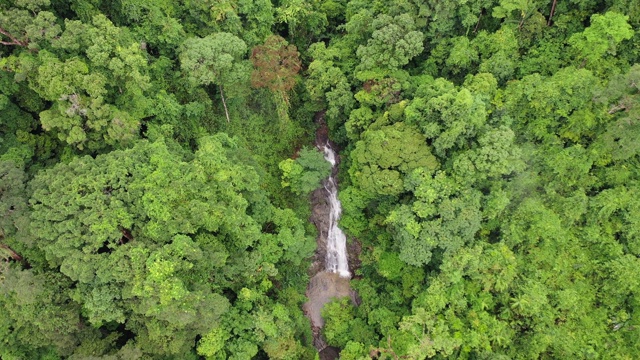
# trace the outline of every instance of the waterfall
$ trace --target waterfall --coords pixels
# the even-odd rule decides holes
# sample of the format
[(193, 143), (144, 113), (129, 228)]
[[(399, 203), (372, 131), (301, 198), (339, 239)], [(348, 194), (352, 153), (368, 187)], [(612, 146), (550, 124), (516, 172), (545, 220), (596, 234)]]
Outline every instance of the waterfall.
[(327, 125), (324, 119), (324, 110), (316, 113), (314, 119), (317, 125), (315, 144), (319, 151), (324, 152), (324, 159), (331, 164), (331, 175), (322, 181), (322, 187), (317, 188), (310, 197), (312, 208), (312, 216), (310, 220), (316, 225), (319, 234), (316, 239), (318, 245), (313, 261), (309, 270), (310, 278), (306, 293), (308, 300), (303, 306), (304, 313), (310, 320), (313, 337), (313, 344), (319, 352), (319, 359), (332, 360), (339, 358), (339, 349), (328, 346), (322, 335), (321, 330), (324, 325), (322, 310), (325, 305), (336, 298), (350, 297), (353, 301), (357, 297), (354, 290), (350, 286), (351, 273), (349, 267), (345, 233), (337, 226), (342, 210), (341, 204), (338, 198), (337, 176), (340, 159), (330, 145)]
[(326, 272), (337, 273), (341, 277), (350, 278), (351, 274), (348, 267), (346, 244), (346, 236), (342, 230), (338, 227), (338, 222), (342, 212), (341, 203), (338, 198), (338, 191), (335, 177), (337, 172), (334, 171), (337, 163), (335, 153), (328, 143), (323, 146), (324, 157), (332, 166), (332, 173), (324, 182), (324, 187), (329, 194), (328, 199), (330, 203), (329, 226), (327, 237), (326, 268)]

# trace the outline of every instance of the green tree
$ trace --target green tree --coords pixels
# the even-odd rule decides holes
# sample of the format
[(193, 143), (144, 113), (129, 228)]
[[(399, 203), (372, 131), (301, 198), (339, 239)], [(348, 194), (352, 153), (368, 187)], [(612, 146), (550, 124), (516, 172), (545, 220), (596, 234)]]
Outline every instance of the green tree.
[[(121, 323), (137, 335), (136, 345), (147, 354), (182, 356), (191, 350), (194, 336), (206, 333), (220, 324), (223, 316), (232, 305), (226, 295), (247, 288), (259, 288), (261, 283), (278, 274), (275, 265), (287, 258), (298, 264), (299, 258), (308, 256), (310, 238), (306, 237), (301, 223), (290, 212), (283, 214), (260, 195), (259, 180), (255, 170), (238, 159), (243, 151), (232, 139), (223, 134), (201, 139), (198, 150), (187, 162), (161, 140), (151, 143), (144, 141), (128, 150), (114, 152), (94, 158), (81, 157), (39, 173), (31, 183), (33, 194), (31, 199), (34, 245), (46, 254), (49, 268), (56, 268), (76, 286), (68, 291), (70, 297), (81, 306), (83, 313), (94, 327)], [(262, 228), (269, 223), (270, 233), (262, 233)]]
[(0, 44), (4, 46), (11, 46), (24, 47), (36, 51), (38, 50), (60, 34), (61, 28), (56, 22), (56, 17), (52, 12), (44, 10), (50, 7), (50, 0), (33, 0), (31, 1), (19, 1), (8, 7), (4, 4), (0, 6)]
[(515, 134), (509, 127), (503, 126), (496, 129), (488, 129), (483, 134), (478, 137), (478, 147), (463, 153), (456, 157), (453, 164), (453, 167), (457, 175), (469, 182), (486, 180), (488, 178), (494, 181), (500, 177), (513, 174), (521, 171), (526, 167), (521, 158), (521, 150), (514, 145), (515, 139)]
[(321, 152), (316, 149), (312, 149), (304, 147), (299, 151), (299, 155), (295, 160), (291, 159), (287, 159), (280, 162), (279, 166), (282, 171), (282, 187), (290, 187), (293, 192), (299, 195), (306, 195), (321, 186), (321, 181), (327, 178), (331, 173), (331, 164), (325, 160)]
[(73, 352), (82, 336), (93, 337), (99, 332), (95, 329), (87, 328), (80, 316), (79, 305), (73, 302), (68, 296), (67, 289), (71, 287), (72, 282), (59, 273), (36, 273), (32, 270), (21, 270), (14, 267), (3, 271), (0, 289), (0, 304), (3, 314), (0, 324), (0, 332), (3, 336), (3, 341), (0, 345), (0, 350), (5, 358), (43, 358), (56, 355), (67, 356)]
[(570, 67), (559, 70), (551, 78), (545, 78), (537, 74), (528, 75), (517, 81), (511, 82), (504, 91), (504, 101), (499, 107), (507, 110), (515, 120), (514, 125), (522, 136), (530, 140), (540, 140), (553, 141), (559, 135), (578, 142), (585, 136), (592, 134), (598, 122), (596, 117), (597, 109), (592, 101), (594, 89), (598, 86), (599, 80), (589, 70)]
[(341, 299), (337, 299), (325, 305), (322, 311), (323, 317), (326, 321), (323, 327), (323, 333), (329, 343), (341, 348), (345, 346), (348, 340), (351, 336), (350, 334), (353, 330), (354, 322), (354, 307), (349, 297), (346, 297)]
[(298, 44), (298, 47), (305, 48), (315, 39), (322, 35), (328, 24), (327, 15), (317, 8), (318, 3), (308, 2), (301, 0), (285, 0), (280, 3), (275, 12), (275, 18), (277, 23), (287, 24), (288, 33), (291, 34)]
[(349, 114), (355, 103), (351, 90), (351, 86), (347, 78), (343, 72), (336, 64), (336, 59), (338, 56), (335, 51), (329, 50), (323, 42), (311, 44), (309, 51), (313, 59), (308, 68), (308, 76), (305, 82), (306, 88), (310, 95), (311, 100), (318, 103), (318, 110), (326, 109), (326, 115), (329, 121), (330, 128), (335, 132), (338, 128), (334, 124), (341, 124)]
[(477, 47), (472, 45), (468, 37), (464, 36), (459, 37), (453, 38), (449, 55), (446, 61), (446, 65), (452, 68), (452, 73), (457, 73), (471, 68), (472, 64), (478, 61), (479, 57)]
[[(405, 109), (406, 122), (420, 128), (422, 132), (433, 144), (435, 154), (442, 158), (454, 151), (461, 148), (465, 148), (468, 139), (476, 137), (478, 130), (487, 122), (487, 110), (486, 97), (482, 93), (484, 88), (479, 88), (477, 92), (472, 92), (464, 86), (458, 90), (449, 82), (441, 78), (423, 85), (416, 91), (416, 96)], [(486, 88), (490, 91), (492, 86), (490, 85)]]
[(371, 37), (368, 41), (366, 46), (360, 46), (356, 52), (361, 61), (358, 69), (362, 71), (374, 69), (393, 70), (398, 69), (405, 65), (414, 57), (420, 54), (423, 50), (423, 44), (424, 36), (421, 32), (416, 30), (415, 24), (413, 18), (407, 14), (403, 14), (395, 17), (384, 15), (379, 15), (371, 24), (373, 31)]
[(603, 15), (597, 14), (592, 15), (590, 19), (591, 25), (582, 32), (574, 34), (569, 38), (568, 43), (575, 49), (577, 61), (584, 62), (591, 68), (597, 69), (603, 71), (601, 63), (605, 59), (610, 55), (615, 55), (617, 45), (633, 36), (634, 32), (628, 22), (628, 16), (614, 12), (608, 12)]
[(26, 182), (26, 176), (23, 170), (17, 166), (11, 161), (0, 161), (0, 239), (12, 237), (19, 232), (22, 241), (27, 234), (29, 225), (29, 210), (27, 200), (28, 196), (25, 188)]
[(175, 58), (176, 52), (186, 36), (185, 25), (191, 25), (187, 22), (185, 23), (179, 16), (182, 10), (182, 6), (176, 3), (162, 0), (153, 0), (144, 2), (140, 2), (133, 0), (125, 0), (120, 2), (118, 11), (114, 11), (122, 20), (137, 38), (142, 38), (141, 47), (157, 51), (160, 55)]
[(493, 33), (482, 31), (472, 40), (472, 45), (478, 48), (481, 57), (479, 68), (480, 72), (491, 73), (494, 77), (502, 82), (510, 79), (514, 76), (519, 63), (520, 54), (519, 49), (519, 44), (517, 36), (517, 30), (505, 25), (497, 31)]
[(15, 81), (28, 80), (28, 87), (50, 105), (39, 114), (43, 129), (54, 132), (60, 140), (82, 149), (86, 147), (93, 150), (125, 144), (136, 138), (141, 119), (148, 115), (150, 105), (145, 92), (149, 89), (146, 60), (138, 44), (126, 29), (116, 27), (103, 15), (96, 15), (89, 25), (76, 20), (65, 21), (64, 32), (47, 40), (45, 48), (37, 52), (20, 52), (7, 58), (7, 69), (13, 72)]
[(433, 174), (433, 170), (418, 168), (412, 172), (405, 182), (405, 188), (413, 193), (415, 200), (412, 204), (399, 206), (391, 212), (385, 222), (390, 226), (402, 260), (411, 265), (418, 266), (429, 263), (435, 249), (451, 252), (473, 242), (475, 235), (480, 228), (482, 217), (480, 206), (481, 202), (481, 194), (476, 190), (464, 187), (453, 178), (449, 177), (443, 171)]
[(527, 19), (531, 18), (546, 2), (538, 0), (500, 0), (498, 6), (493, 7), (492, 12), (493, 17), (501, 19), (507, 19), (511, 17), (518, 19), (519, 23), (518, 28), (522, 29), (523, 25)]
[(349, 170), (353, 183), (371, 197), (379, 195), (398, 195), (405, 190), (404, 179), (415, 169), (424, 167), (431, 172), (439, 166), (435, 157), (431, 154), (430, 149), (426, 144), (425, 138), (412, 127), (400, 122), (396, 124), (375, 129), (371, 129), (364, 133), (361, 141), (357, 142), (356, 146), (351, 155), (352, 164)]
[(606, 105), (606, 118), (608, 122), (604, 130), (591, 145), (597, 163), (604, 165), (613, 162), (619, 162), (632, 159), (639, 150), (634, 139), (638, 130), (638, 120), (640, 116), (638, 105), (639, 97), (637, 91), (640, 78), (640, 66), (634, 64), (627, 73), (614, 76), (608, 83), (607, 87), (597, 91), (595, 99), (598, 103)]
[(230, 121), (229, 114), (224, 94), (224, 86), (230, 86), (239, 85), (246, 81), (248, 73), (246, 61), (241, 60), (246, 56), (247, 48), (246, 44), (238, 37), (229, 33), (222, 32), (213, 34), (203, 38), (192, 37), (185, 40), (182, 45), (180, 57), (181, 68), (186, 78), (194, 85), (207, 85), (214, 84), (218, 85), (228, 123)]

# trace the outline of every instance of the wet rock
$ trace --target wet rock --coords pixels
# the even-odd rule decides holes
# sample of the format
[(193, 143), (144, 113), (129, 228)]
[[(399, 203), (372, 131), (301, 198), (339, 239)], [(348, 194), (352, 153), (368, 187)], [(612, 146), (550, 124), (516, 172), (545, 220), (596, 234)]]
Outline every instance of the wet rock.
[(359, 240), (355, 238), (347, 242), (348, 259), (349, 267), (354, 274), (361, 266), (361, 261), (359, 257), (362, 250), (362, 245)]
[(318, 230), (317, 247), (313, 258), (312, 265), (309, 270), (309, 275), (313, 276), (317, 273), (324, 270), (324, 262), (326, 257), (327, 247), (327, 233), (329, 226), (329, 218), (330, 206), (327, 200), (326, 192), (323, 188), (319, 188), (311, 194), (310, 198), (312, 209), (312, 213), (309, 221), (314, 224)]
[(333, 360), (338, 358), (339, 356), (340, 349), (333, 347), (328, 346), (323, 349), (323, 350), (319, 352), (320, 358), (320, 360)]
[(316, 274), (310, 281), (306, 294), (309, 301), (303, 305), (303, 309), (311, 321), (313, 327), (321, 328), (324, 324), (324, 320), (321, 316), (322, 307), (333, 299), (350, 296), (352, 292), (349, 283), (349, 279), (341, 277), (335, 273), (329, 273), (324, 271)]

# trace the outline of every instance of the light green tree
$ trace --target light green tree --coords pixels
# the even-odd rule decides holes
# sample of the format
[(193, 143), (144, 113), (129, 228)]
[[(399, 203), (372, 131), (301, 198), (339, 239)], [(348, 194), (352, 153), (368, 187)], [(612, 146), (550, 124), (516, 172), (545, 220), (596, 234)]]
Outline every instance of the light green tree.
[(592, 15), (589, 27), (582, 32), (572, 35), (567, 41), (573, 48), (576, 53), (576, 60), (581, 62), (584, 61), (591, 68), (599, 69), (603, 60), (616, 54), (616, 47), (624, 40), (630, 39), (634, 33), (627, 21), (629, 17), (619, 13), (609, 11), (603, 15), (597, 14)]
[(417, 168), (425, 168), (432, 172), (439, 165), (426, 143), (425, 138), (412, 127), (402, 123), (397, 123), (389, 126), (384, 126), (379, 129), (371, 129), (364, 133), (361, 140), (356, 143), (356, 147), (351, 154), (352, 164), (349, 171), (354, 184), (370, 197), (375, 197), (379, 195), (398, 195), (405, 190), (404, 182), (407, 175)]
[[(421, 131), (433, 144), (435, 154), (442, 158), (459, 148), (464, 148), (469, 138), (474, 138), (481, 127), (486, 123), (487, 115), (486, 95), (483, 94), (483, 87), (478, 88), (478, 92), (473, 92), (466, 88), (456, 89), (453, 84), (440, 78), (430, 83), (426, 83), (417, 90), (416, 96), (406, 108), (404, 112), (407, 123), (418, 127)], [(490, 84), (486, 89), (491, 91)]]
[(411, 59), (420, 54), (423, 50), (423, 44), (424, 36), (421, 32), (416, 30), (415, 24), (413, 18), (407, 14), (403, 14), (395, 17), (384, 15), (380, 15), (369, 25), (374, 29), (366, 46), (361, 45), (357, 50), (357, 54), (361, 61), (358, 69), (362, 71), (375, 69), (392, 70), (398, 69), (407, 64)]
[(331, 164), (323, 158), (323, 154), (316, 149), (304, 147), (299, 151), (299, 155), (295, 160), (291, 159), (287, 159), (280, 162), (279, 167), (282, 172), (282, 187), (290, 187), (293, 192), (299, 195), (306, 195), (321, 186), (321, 181), (327, 178), (331, 173)]
[(207, 85), (214, 84), (218, 86), (227, 121), (230, 121), (228, 109), (224, 94), (224, 86), (230, 86), (239, 85), (247, 81), (249, 72), (248, 68), (249, 64), (243, 60), (246, 55), (247, 47), (243, 40), (234, 35), (224, 32), (219, 32), (203, 38), (193, 37), (186, 39), (182, 45), (180, 57), (181, 68), (186, 78), (194, 85)]

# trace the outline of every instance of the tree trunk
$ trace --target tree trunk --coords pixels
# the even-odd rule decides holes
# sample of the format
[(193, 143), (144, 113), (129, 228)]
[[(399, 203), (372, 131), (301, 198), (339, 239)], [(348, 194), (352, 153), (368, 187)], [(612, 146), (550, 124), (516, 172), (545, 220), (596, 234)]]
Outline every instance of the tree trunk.
[(473, 33), (477, 33), (480, 23), (482, 16), (482, 12), (481, 12), (478, 18), (478, 20), (473, 32)]
[(556, 6), (557, 0), (554, 0), (552, 6), (551, 10), (547, 24), (547, 26), (550, 26), (552, 18), (552, 17), (554, 14)]
[(226, 102), (224, 95), (223, 89), (222, 85), (219, 85), (219, 89), (220, 91), (221, 97), (225, 111), (226, 118), (228, 123), (230, 122), (230, 119), (228, 110)]

